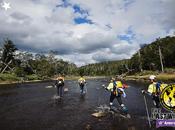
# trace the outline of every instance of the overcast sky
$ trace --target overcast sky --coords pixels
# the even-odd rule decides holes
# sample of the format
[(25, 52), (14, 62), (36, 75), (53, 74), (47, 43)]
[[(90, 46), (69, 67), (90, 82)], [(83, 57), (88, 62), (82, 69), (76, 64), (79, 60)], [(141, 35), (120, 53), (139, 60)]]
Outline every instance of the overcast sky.
[[(168, 35), (173, 35), (175, 28), (175, 0), (8, 0), (4, 2), (10, 2), (11, 8), (6, 11), (0, 6), (0, 40), (7, 37), (13, 41), (19, 49), (33, 52), (35, 53), (46, 52), (53, 50), (58, 52), (58, 57), (68, 61), (73, 62), (79, 66), (84, 64), (93, 63), (110, 60), (117, 60), (129, 58), (139, 49), (140, 45), (145, 43), (147, 44), (159, 37), (164, 37)], [(4, 1), (0, 0), (0, 4)]]

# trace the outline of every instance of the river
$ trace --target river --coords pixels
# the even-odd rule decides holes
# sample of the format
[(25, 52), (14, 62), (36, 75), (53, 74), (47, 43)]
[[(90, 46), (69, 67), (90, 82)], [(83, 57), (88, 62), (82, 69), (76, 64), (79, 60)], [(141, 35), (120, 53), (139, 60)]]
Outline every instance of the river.
[[(65, 86), (69, 91), (64, 94), (64, 98), (62, 102), (56, 103), (53, 97), (56, 93), (56, 88), (47, 87), (53, 84), (53, 82), (36, 83), (22, 84), (16, 85), (12, 87), (0, 87), (0, 129), (3, 130), (86, 130), (141, 130), (156, 129), (154, 128), (149, 128), (143, 96), (140, 91), (147, 86), (146, 84), (133, 81), (129, 81), (125, 82), (130, 86), (126, 91), (127, 97), (123, 100), (124, 104), (128, 107), (129, 112), (131, 116), (131, 119), (122, 119), (119, 117), (112, 118), (110, 114), (105, 116), (106, 117), (98, 118), (94, 117), (91, 115), (98, 106), (106, 104), (107, 106), (109, 103), (109, 99), (110, 93), (102, 88), (102, 84), (108, 84), (108, 81), (104, 79), (92, 79), (87, 81), (87, 93), (85, 97), (81, 97), (79, 93), (79, 88), (76, 81), (71, 80), (65, 81)], [(153, 105), (150, 97), (146, 95), (149, 112)], [(158, 128), (161, 129), (169, 130), (174, 128)], [(114, 105), (117, 106), (117, 102), (115, 99)]]

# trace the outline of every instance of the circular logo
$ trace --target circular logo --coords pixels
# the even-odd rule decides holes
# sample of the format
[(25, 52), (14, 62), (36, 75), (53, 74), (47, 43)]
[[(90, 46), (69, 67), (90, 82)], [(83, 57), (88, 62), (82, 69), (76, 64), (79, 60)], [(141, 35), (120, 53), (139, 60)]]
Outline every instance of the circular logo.
[(173, 111), (175, 112), (175, 84), (171, 84), (167, 86), (162, 90), (162, 92), (160, 96), (160, 100), (161, 104), (166, 110)]

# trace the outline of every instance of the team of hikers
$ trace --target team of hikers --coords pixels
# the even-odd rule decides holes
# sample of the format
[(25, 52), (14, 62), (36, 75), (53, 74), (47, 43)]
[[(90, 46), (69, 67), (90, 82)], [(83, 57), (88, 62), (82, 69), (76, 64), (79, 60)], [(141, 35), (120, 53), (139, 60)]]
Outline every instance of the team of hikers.
[[(121, 78), (118, 76), (114, 77), (116, 78), (111, 78), (111, 79), (108, 86), (102, 85), (105, 89), (111, 93), (110, 96), (109, 101), (109, 105), (112, 110), (113, 104), (114, 99), (117, 99), (118, 102), (123, 111), (127, 113), (127, 108), (124, 104), (122, 100), (122, 96), (124, 98), (126, 97), (125, 88), (129, 88), (128, 87), (127, 85), (122, 83)], [(147, 94), (151, 96), (153, 101), (153, 104), (158, 108), (160, 107), (160, 103), (159, 96), (160, 95), (162, 90), (168, 85), (160, 82), (157, 82), (156, 77), (155, 75), (151, 75), (149, 78), (150, 82), (150, 85), (149, 85), (147, 90), (142, 90), (142, 94)], [(55, 85), (57, 89), (57, 94), (59, 98), (63, 98), (64, 89), (63, 91), (64, 83), (64, 75), (59, 74), (56, 80)], [(87, 83), (83, 75), (81, 75), (77, 82), (80, 89), (80, 94), (82, 95), (84, 94), (85, 96), (86, 92), (85, 87)]]

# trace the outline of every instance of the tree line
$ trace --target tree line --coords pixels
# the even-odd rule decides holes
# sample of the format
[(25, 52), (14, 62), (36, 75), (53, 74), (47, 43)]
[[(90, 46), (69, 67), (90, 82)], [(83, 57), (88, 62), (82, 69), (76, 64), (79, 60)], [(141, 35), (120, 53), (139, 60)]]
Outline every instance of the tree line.
[(86, 75), (115, 75), (128, 74), (132, 74), (143, 71), (143, 70), (160, 71), (161, 71), (160, 53), (160, 49), (161, 50), (163, 66), (166, 68), (170, 68), (175, 69), (175, 38), (173, 35), (172, 37), (168, 36), (164, 38), (159, 38), (150, 44), (143, 44), (139, 50), (129, 59), (118, 61), (111, 61), (93, 64), (88, 65), (80, 67), (79, 70), (81, 72), (85, 74)]
[[(150, 44), (146, 45), (143, 45), (139, 51), (133, 55), (129, 62), (129, 67), (133, 69), (137, 72), (137, 71), (141, 71), (141, 69), (146, 70), (156, 70), (161, 71), (161, 61), (160, 61), (161, 59), (165, 68), (174, 68), (175, 66), (175, 38), (173, 35), (172, 37), (168, 36), (164, 38), (159, 38), (155, 41)], [(160, 57), (160, 52), (161, 50), (162, 57)]]
[(0, 50), (0, 73), (2, 74), (7, 73), (14, 74), (19, 77), (24, 77), (27, 75), (34, 75), (42, 79), (46, 78), (51, 77), (59, 73), (61, 73), (67, 75), (74, 75), (76, 72), (77, 74), (77, 67), (75, 64), (64, 61), (61, 59), (56, 58), (56, 55), (54, 51), (51, 51), (47, 54), (38, 53), (36, 54), (28, 52), (20, 51), (18, 49), (12, 41), (8, 39), (4, 40), (4, 41), (3, 45)]
[(75, 75), (102, 76), (116, 75), (127, 74), (133, 74), (144, 70), (161, 71), (160, 52), (161, 49), (161, 58), (164, 68), (175, 68), (175, 37), (168, 36), (164, 38), (159, 38), (150, 44), (146, 44), (142, 45), (140, 49), (129, 59), (122, 60), (118, 61), (107, 61), (99, 63), (91, 64), (79, 67), (78, 67), (73, 63), (56, 58), (56, 55), (54, 51), (51, 51), (47, 54), (38, 53), (36, 54), (28, 52), (19, 51), (18, 49), (12, 41), (8, 39), (4, 40), (3, 46), (0, 49), (0, 73), (12, 73), (19, 77), (25, 77), (25, 75), (36, 75), (41, 78), (51, 77), (59, 73), (67, 75)]
[(108, 61), (99, 63), (91, 64), (84, 66), (80, 67), (79, 69), (79, 73), (84, 74), (82, 75), (86, 75), (97, 76), (95, 75), (102, 76), (106, 76), (120, 74), (124, 73), (128, 71), (128, 61), (130, 60), (123, 60), (119, 61)]

